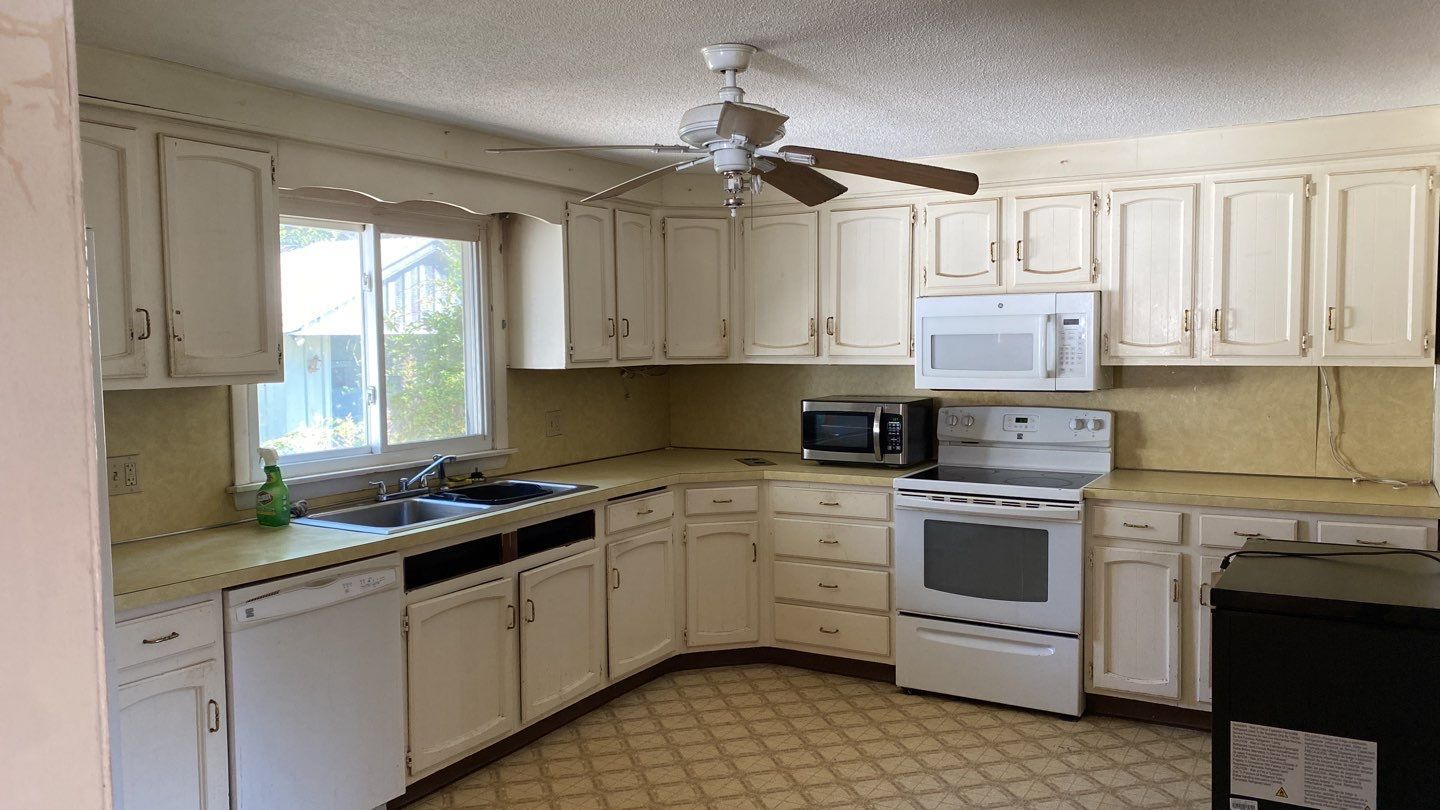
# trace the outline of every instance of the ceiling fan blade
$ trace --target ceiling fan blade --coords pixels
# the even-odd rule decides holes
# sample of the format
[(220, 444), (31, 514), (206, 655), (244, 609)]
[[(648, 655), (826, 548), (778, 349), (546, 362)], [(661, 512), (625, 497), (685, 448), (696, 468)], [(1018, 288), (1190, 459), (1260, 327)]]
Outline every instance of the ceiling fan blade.
[(702, 158), (684, 161), (657, 169), (638, 176), (585, 198), (580, 202), (585, 203), (611, 198), (659, 179), (664, 175), (707, 162), (711, 159), (708, 154)]
[(857, 174), (917, 186), (970, 195), (978, 191), (979, 177), (973, 173), (916, 163), (864, 155), (800, 146), (785, 146), (780, 148), (779, 152), (809, 155), (815, 158), (815, 167), (844, 173)]
[(819, 205), (846, 192), (847, 188), (838, 182), (807, 166), (783, 161), (776, 161), (773, 168), (763, 173), (763, 179), (780, 191), (809, 206)]
[(772, 141), (771, 136), (788, 120), (789, 116), (764, 110), (748, 105), (728, 102), (722, 102), (721, 112), (717, 120), (716, 135), (722, 138), (728, 138), (736, 134), (744, 136), (749, 143), (762, 144)]
[(705, 150), (683, 145), (671, 145), (653, 144), (651, 145), (591, 145), (569, 146), (529, 147), (501, 148), (486, 148), (486, 152), (491, 154), (514, 153), (533, 153), (596, 150), (643, 150), (659, 153), (704, 153)]

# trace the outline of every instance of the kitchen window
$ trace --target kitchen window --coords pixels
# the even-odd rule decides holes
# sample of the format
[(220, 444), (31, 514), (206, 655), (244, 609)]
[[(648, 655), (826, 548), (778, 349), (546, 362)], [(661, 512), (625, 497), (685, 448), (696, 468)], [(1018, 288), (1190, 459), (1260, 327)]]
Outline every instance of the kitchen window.
[[(485, 219), (386, 215), (321, 205), (319, 211), (349, 216), (329, 217), (286, 215), (280, 224), (284, 382), (234, 387), (237, 491), (264, 479), (255, 449), (264, 445), (278, 450), (287, 478), (333, 478), (398, 470), (428, 462), (435, 453), (455, 454), (467, 458), (494, 454), (496, 429), (491, 388), (488, 289), (485, 262)], [(318, 206), (295, 203), (281, 210), (315, 211)]]

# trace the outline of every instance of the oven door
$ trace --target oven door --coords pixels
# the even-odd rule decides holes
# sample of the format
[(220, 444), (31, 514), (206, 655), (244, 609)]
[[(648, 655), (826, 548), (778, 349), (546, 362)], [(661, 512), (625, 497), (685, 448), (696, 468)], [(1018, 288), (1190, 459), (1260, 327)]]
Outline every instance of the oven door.
[(859, 404), (851, 405), (840, 403), (814, 403), (806, 402), (802, 411), (802, 441), (803, 457), (811, 460), (865, 463), (886, 463), (887, 459), (883, 449), (881, 431), (885, 414), (885, 407)]
[(900, 493), (896, 505), (896, 602), (901, 612), (1021, 628), (1079, 634), (1082, 626), (1082, 506), (1044, 504), (1032, 508), (933, 501)]

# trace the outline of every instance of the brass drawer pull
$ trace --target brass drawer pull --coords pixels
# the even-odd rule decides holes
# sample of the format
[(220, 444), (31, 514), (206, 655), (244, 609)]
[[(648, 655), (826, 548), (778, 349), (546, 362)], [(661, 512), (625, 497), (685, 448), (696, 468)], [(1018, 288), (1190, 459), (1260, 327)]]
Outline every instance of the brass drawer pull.
[(1233, 532), (1234, 536), (1245, 538), (1264, 538), (1263, 534), (1259, 532), (1243, 532), (1238, 530)]
[(141, 644), (148, 645), (154, 645), (163, 643), (177, 639), (180, 635), (178, 631), (173, 631), (165, 635), (152, 638), (143, 639)]
[(825, 589), (838, 589), (840, 585), (836, 585), (826, 584), (822, 582), (817, 583), (818, 587)]
[(840, 632), (838, 628), (836, 629), (830, 629), (823, 626), (818, 627), (819, 632), (826, 634), (837, 634)]
[(643, 510), (638, 510), (636, 513), (637, 516), (642, 516), (651, 514), (654, 512), (653, 508), (647, 508)]
[(1389, 545), (1389, 541), (1380, 539), (1357, 538), (1356, 543), (1359, 544), (1371, 546), (1384, 546)]
[(1151, 523), (1141, 524), (1126, 522), (1121, 523), (1125, 527), (1135, 529), (1152, 529)]
[(834, 545), (838, 545), (840, 541), (836, 539), (830, 538), (821, 538), (817, 541), (821, 544)]
[(712, 499), (712, 503), (717, 504), (727, 504), (732, 503), (732, 499), (726, 498), (724, 499)]
[(841, 506), (840, 502), (836, 501), (819, 501), (817, 505), (830, 507)]

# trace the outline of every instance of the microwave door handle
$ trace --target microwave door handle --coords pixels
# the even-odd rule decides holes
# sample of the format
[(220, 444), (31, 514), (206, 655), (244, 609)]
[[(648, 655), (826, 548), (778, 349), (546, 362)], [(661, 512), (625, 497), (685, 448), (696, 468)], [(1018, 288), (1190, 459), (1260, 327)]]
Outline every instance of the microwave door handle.
[(876, 406), (874, 416), (872, 423), (872, 439), (874, 446), (874, 454), (876, 462), (884, 462), (884, 455), (881, 426), (884, 410), (883, 406)]
[(1043, 318), (1041, 331), (1043, 336), (1045, 369), (1045, 379), (1051, 379), (1055, 377), (1058, 355), (1058, 338), (1055, 327), (1055, 316), (1047, 313)]

